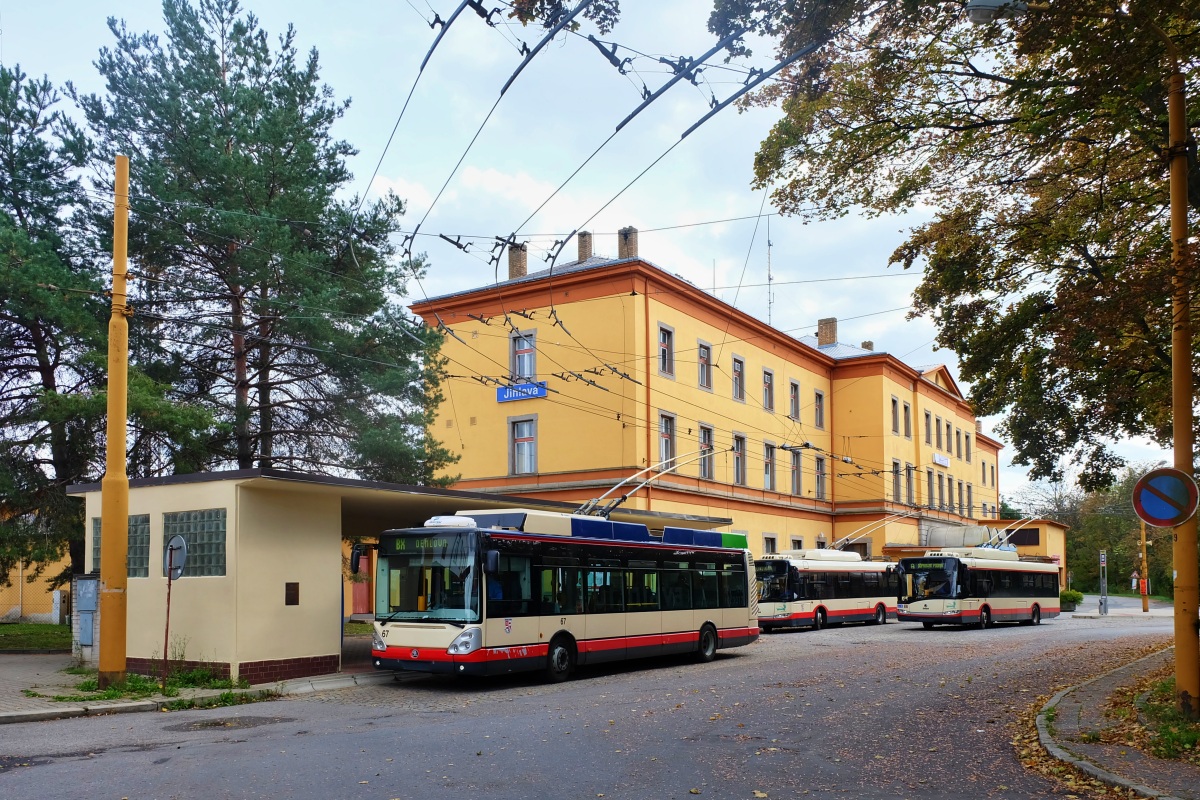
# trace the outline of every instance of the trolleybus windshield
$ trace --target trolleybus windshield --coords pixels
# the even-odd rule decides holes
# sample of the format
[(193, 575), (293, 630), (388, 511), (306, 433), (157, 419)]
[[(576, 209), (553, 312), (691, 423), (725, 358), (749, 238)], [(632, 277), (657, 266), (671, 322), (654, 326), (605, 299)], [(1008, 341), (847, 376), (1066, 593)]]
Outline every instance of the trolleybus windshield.
[(947, 599), (956, 597), (954, 591), (959, 563), (957, 559), (949, 558), (921, 558), (917, 559), (904, 559), (900, 562), (903, 572), (901, 581), (899, 602), (905, 605), (932, 598)]
[(477, 564), (476, 533), (470, 529), (432, 533), (425, 531), (385, 536), (380, 541), (376, 589), (376, 608), (379, 621), (415, 620), (461, 624), (479, 622), (482, 571)]
[[(788, 562), (781, 559), (755, 561), (756, 577), (759, 583), (760, 595), (760, 601), (767, 602), (787, 602), (797, 599), (797, 580)], [(789, 571), (793, 573), (791, 583), (789, 587)]]

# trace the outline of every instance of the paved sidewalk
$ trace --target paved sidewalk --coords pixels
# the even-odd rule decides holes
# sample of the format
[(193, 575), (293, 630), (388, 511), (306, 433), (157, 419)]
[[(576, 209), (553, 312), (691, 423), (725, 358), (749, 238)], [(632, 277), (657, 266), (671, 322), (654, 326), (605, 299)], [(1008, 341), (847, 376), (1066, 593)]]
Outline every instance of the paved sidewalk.
[[(1116, 724), (1104, 715), (1105, 702), (1120, 688), (1134, 683), (1143, 675), (1173, 661), (1175, 651), (1171, 648), (1142, 658), (1086, 683), (1062, 691), (1049, 701), (1037, 718), (1039, 737), (1043, 746), (1056, 758), (1074, 765), (1086, 773), (1107, 783), (1131, 789), (1141, 796), (1169, 800), (1200, 800), (1200, 767), (1178, 761), (1158, 759), (1125, 744), (1105, 744), (1089, 740)], [(1053, 710), (1053, 723), (1047, 721), (1047, 712)]]
[(394, 681), (393, 673), (374, 671), (368, 662), (344, 656), (344, 672), (298, 679), (231, 690), (183, 689), (174, 698), (158, 695), (142, 700), (119, 699), (55, 700), (54, 697), (70, 697), (81, 695), (76, 686), (84, 677), (63, 672), (77, 662), (71, 654), (0, 654), (0, 724), (106, 714), (159, 710), (168, 704), (181, 700), (195, 700), (198, 705), (227, 691), (256, 696), (268, 691), (284, 696)]

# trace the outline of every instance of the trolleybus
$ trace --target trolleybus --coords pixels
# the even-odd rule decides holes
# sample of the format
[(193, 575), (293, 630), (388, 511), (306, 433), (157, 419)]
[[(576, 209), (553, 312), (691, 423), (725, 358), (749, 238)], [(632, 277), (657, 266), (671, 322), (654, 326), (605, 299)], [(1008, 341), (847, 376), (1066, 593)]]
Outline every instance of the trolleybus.
[(1016, 622), (1036, 626), (1042, 619), (1059, 616), (1058, 566), (1046, 560), (1021, 558), (1016, 551), (989, 547), (934, 549), (919, 557), (904, 558), (899, 560), (900, 587), (898, 601), (898, 619), (902, 621), (920, 621), (927, 630), (937, 624), (973, 625), (982, 628), (990, 627), (994, 622)]
[(745, 645), (758, 638), (757, 605), (751, 574), (752, 563), (744, 535), (667, 527), (661, 536), (651, 535), (646, 526), (594, 517), (521, 510), (464, 512), (432, 519), (422, 528), (386, 531), (379, 540), (372, 656), (375, 668), (478, 676), (541, 669), (551, 681), (565, 680), (577, 665), (670, 654), (692, 653), (701, 661), (713, 660), (717, 649)]
[(832, 549), (782, 551), (754, 561), (759, 588), (759, 625), (765, 631), (786, 628), (822, 628), (831, 623), (862, 622), (881, 624), (895, 617), (898, 585), (893, 563), (863, 560), (857, 552)]

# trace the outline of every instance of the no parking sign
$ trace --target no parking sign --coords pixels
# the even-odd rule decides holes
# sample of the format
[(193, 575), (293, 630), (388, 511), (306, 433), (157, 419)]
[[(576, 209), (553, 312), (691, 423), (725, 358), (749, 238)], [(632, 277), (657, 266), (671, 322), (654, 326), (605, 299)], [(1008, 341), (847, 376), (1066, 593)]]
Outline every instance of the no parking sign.
[(1160, 468), (1148, 472), (1138, 480), (1133, 491), (1133, 503), (1135, 512), (1140, 519), (1152, 526), (1163, 528), (1174, 527), (1189, 519), (1196, 512), (1198, 493), (1197, 486), (1193, 478), (1185, 472), (1172, 468)]

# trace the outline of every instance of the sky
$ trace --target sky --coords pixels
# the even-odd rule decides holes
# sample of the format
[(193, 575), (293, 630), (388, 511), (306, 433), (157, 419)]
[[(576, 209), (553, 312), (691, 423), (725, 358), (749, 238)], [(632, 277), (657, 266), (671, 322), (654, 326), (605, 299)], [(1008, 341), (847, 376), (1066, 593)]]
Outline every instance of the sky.
[[(619, 25), (600, 40), (619, 43), (621, 58), (640, 53), (624, 76), (584, 37), (596, 29), (585, 20), (579, 35), (560, 35), (541, 51), (501, 97), (500, 90), (521, 62), (521, 41), (533, 47), (544, 31), (497, 18), (494, 28), (468, 10), (448, 31), (422, 72), (420, 66), (436, 36), (428, 22), (451, 15), (457, 0), (364, 0), (347, 4), (301, 0), (250, 0), (243, 4), (274, 39), (292, 23), (300, 51), (318, 50), (323, 80), (338, 98), (352, 101), (333, 134), (355, 145), (353, 192), (374, 197), (390, 188), (408, 202), (407, 229), (427, 215), (414, 249), (429, 256), (429, 275), (408, 290), (414, 300), (485, 285), (497, 279), (489, 258), (492, 237), (509, 235), (554, 194), (517, 234), (529, 242), (529, 270), (541, 269), (552, 243), (577, 229), (593, 231), (596, 254), (616, 257), (618, 228), (637, 227), (640, 256), (795, 336), (815, 335), (818, 318), (837, 316), (839, 340), (854, 345), (866, 340), (917, 368), (944, 363), (958, 379), (956, 354), (934, 347), (935, 329), (928, 320), (906, 318), (919, 274), (886, 264), (908, 229), (927, 218), (920, 210), (904, 216), (852, 216), (810, 224), (773, 214), (769, 201), (751, 186), (757, 146), (780, 115), (777, 109), (724, 109), (681, 142), (680, 135), (708, 112), (712, 98), (724, 100), (740, 88), (746, 73), (727, 70), (716, 56), (697, 87), (683, 80), (625, 126), (559, 193), (553, 194), (641, 102), (643, 86), (655, 91), (672, 75), (657, 57), (699, 56), (716, 43), (706, 26), (711, 0), (625, 0)], [(82, 93), (103, 93), (104, 86), (93, 64), (101, 48), (114, 44), (106, 17), (117, 16), (131, 32), (162, 32), (161, 4), (152, 0), (125, 0), (106, 4), (81, 0), (0, 0), (0, 62), (61, 85), (70, 80)], [(1027, 484), (1026, 472), (1008, 463), (1011, 448), (1001, 453), (1000, 493), (1009, 498)], [(1170, 457), (1145, 443), (1128, 442), (1118, 451), (1137, 462)], [(766, 68), (773, 63), (770, 43), (753, 43), (754, 55), (747, 63)], [(574, 260), (574, 240), (567, 244), (558, 263)], [(465, 252), (435, 235), (472, 243)], [(993, 435), (994, 419), (983, 419), (984, 431)]]

